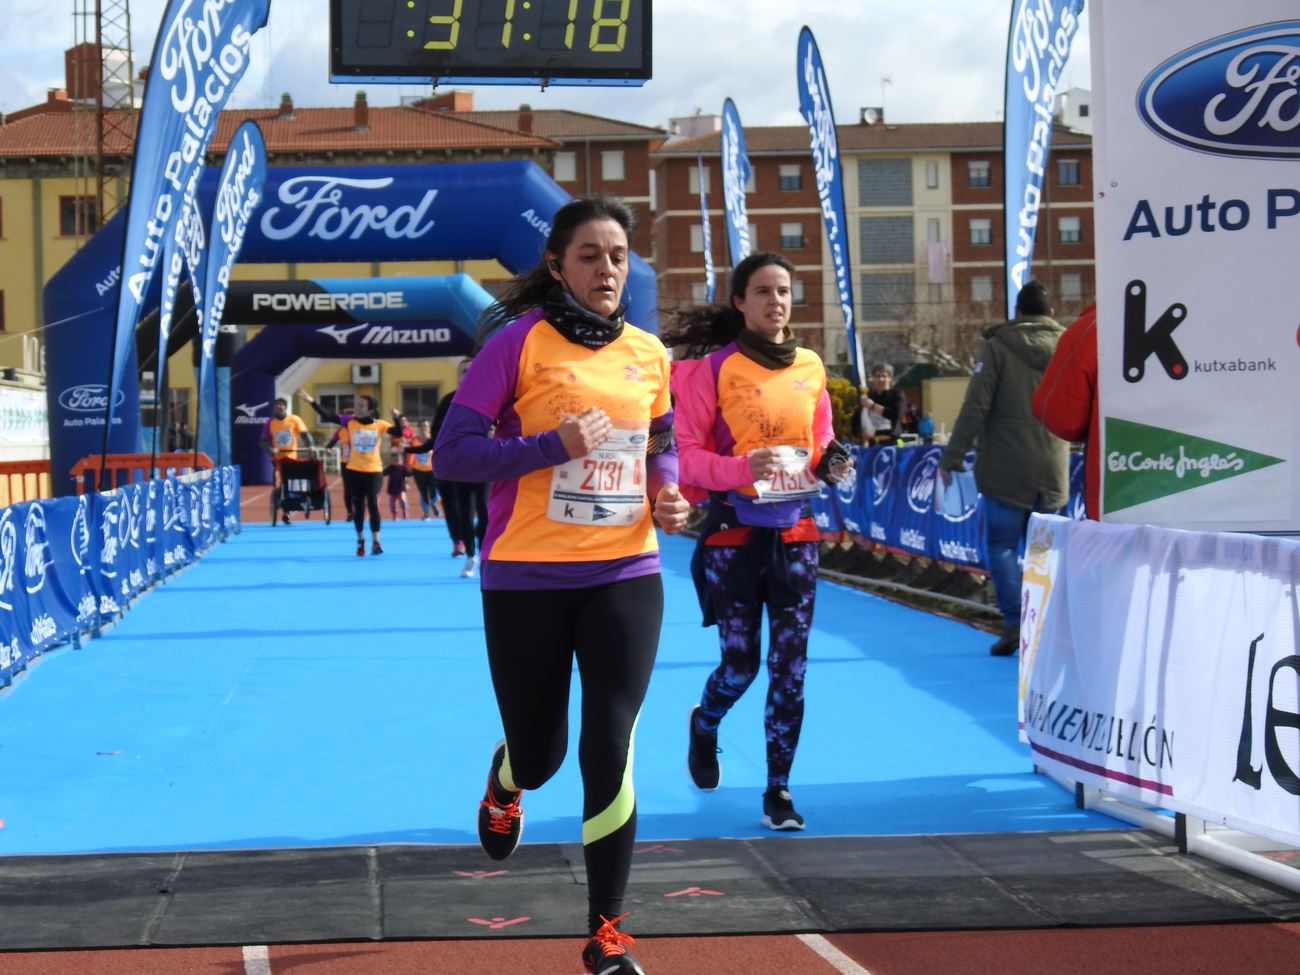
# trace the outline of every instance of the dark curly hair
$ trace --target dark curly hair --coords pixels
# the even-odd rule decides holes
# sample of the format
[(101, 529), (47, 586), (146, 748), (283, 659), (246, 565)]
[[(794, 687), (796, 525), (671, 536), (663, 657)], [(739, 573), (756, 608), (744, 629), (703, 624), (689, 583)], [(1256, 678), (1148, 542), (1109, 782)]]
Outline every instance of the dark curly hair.
[(782, 255), (772, 252), (757, 252), (743, 259), (732, 271), (728, 303), (698, 306), (677, 312), (661, 336), (666, 347), (683, 347), (687, 358), (699, 358), (730, 343), (744, 327), (744, 316), (735, 308), (734, 300), (744, 298), (750, 279), (761, 268), (772, 265), (785, 269), (793, 279), (795, 271), (793, 264)]

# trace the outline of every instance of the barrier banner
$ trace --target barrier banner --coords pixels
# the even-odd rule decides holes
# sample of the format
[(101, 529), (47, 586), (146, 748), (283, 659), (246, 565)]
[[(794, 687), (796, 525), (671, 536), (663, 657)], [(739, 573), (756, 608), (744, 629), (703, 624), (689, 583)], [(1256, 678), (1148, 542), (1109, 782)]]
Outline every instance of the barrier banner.
[(896, 516), (898, 498), (905, 488), (901, 481), (904, 451), (895, 445), (873, 447), (866, 451), (864, 472), (866, 479), (862, 488), (866, 534), (871, 542), (897, 549), (901, 548), (901, 524)]
[(733, 268), (752, 251), (752, 244), (745, 195), (748, 182), (751, 176), (751, 167), (747, 154), (744, 132), (737, 110), (731, 98), (726, 98), (723, 105), (721, 125), (721, 156), (722, 184), (730, 265)]
[[(209, 243), (205, 268), (196, 274), (196, 268), (191, 268), (191, 276), (203, 282), (201, 299), (196, 300), (202, 337), (199, 381), (197, 397), (199, 418), (206, 412), (212, 424), (223, 422), (216, 408), (215, 347), (225, 305), (231, 270), (242, 247), (245, 234), (262, 199), (266, 165), (265, 145), (260, 129), (255, 121), (247, 120), (239, 126), (232, 138), (220, 175), (210, 217), (207, 223)], [(202, 429), (201, 419), (196, 421), (197, 429)]]
[(1121, 797), (1174, 810), (1290, 845), (1300, 845), (1300, 738), (1300, 658), (1294, 652), (1300, 636), (1293, 584), (1300, 569), (1300, 543), (1289, 539), (1236, 534), (1190, 532), (1035, 515), (1031, 522), (1025, 569), (1025, 611), (1021, 626), (1021, 723), (1037, 765)]
[(1007, 318), (1015, 318), (1015, 299), (1021, 287), (1029, 281), (1045, 171), (1049, 156), (1055, 97), (1084, 6), (1083, 0), (1013, 0), (1008, 39), (1004, 96), (1004, 230)]
[(160, 251), (178, 218), (192, 175), (204, 167), (204, 153), (221, 109), (248, 65), (252, 35), (265, 24), (270, 0), (227, 0), (223, 3), (206, 3), (197, 11), (193, 0), (170, 0), (164, 11), (153, 52), (136, 136), (130, 198), (127, 204), (115, 325), (105, 416), (110, 426), (124, 372), (131, 361), (136, 328), (149, 286), (159, 265)]
[[(982, 504), (977, 490), (964, 493), (953, 507), (936, 508), (930, 530), (933, 542), (933, 557), (959, 566), (981, 568), (986, 566), (987, 551)], [(974, 451), (970, 451), (966, 459), (967, 471), (973, 471)], [(937, 471), (937, 456), (941, 456), (943, 447), (934, 447)], [(954, 479), (963, 476), (959, 472), (954, 475)], [(969, 476), (973, 486), (973, 472)]]
[(900, 473), (903, 479), (896, 511), (899, 524), (899, 547), (910, 554), (932, 558), (937, 556), (932, 530), (935, 526), (935, 483), (942, 447), (922, 446), (903, 452)]
[(821, 57), (811, 30), (805, 25), (799, 34), (796, 72), (801, 115), (809, 129), (813, 168), (835, 276), (835, 283), (846, 331), (852, 383), (856, 386), (861, 384), (863, 357), (857, 334), (851, 276), (849, 241), (850, 230), (846, 217), (843, 180), (836, 128), (829, 90)]
[(1300, 356), (1296, 355), (1300, 278), (1294, 270), (1300, 247), (1300, 131), (1296, 111), (1300, 26), (1294, 3), (1272, 0), (1230, 4), (1189, 4), (1168, 0), (1097, 7), (1092, 25), (1096, 138), (1094, 157), (1095, 204), (1098, 320), (1098, 384), (1102, 447), (1102, 519), (1204, 530), (1294, 532), (1300, 529), (1300, 481), (1295, 464), (1300, 448)]
[(707, 184), (702, 153), (697, 158), (697, 180), (699, 187), (703, 256), (705, 275), (705, 301), (710, 304), (714, 301), (716, 278), (712, 252), (711, 229), (707, 199)]

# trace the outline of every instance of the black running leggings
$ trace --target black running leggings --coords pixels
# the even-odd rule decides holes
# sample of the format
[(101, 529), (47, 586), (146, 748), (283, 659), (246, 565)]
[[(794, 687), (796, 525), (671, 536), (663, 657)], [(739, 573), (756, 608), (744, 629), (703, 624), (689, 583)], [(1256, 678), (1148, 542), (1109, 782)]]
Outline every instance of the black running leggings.
[(466, 555), (473, 556), (481, 546), (488, 526), (487, 487), (486, 483), (441, 481), (445, 503), (451, 497), (450, 509), (447, 513), (449, 528), (453, 539), (466, 545)]
[(368, 510), (372, 535), (380, 531), (381, 519), (378, 498), (384, 475), (377, 473), (359, 472), (345, 467), (342, 472), (344, 490), (349, 502), (350, 513), (358, 535), (362, 534), (365, 517)]
[(590, 930), (594, 933), (601, 919), (621, 915), (635, 841), (636, 811), (631, 772), (633, 730), (646, 693), (657, 650), (663, 610), (662, 578), (655, 574), (588, 588), (540, 590), (484, 590), (483, 599), (489, 666), (505, 732), (510, 773), (517, 788), (538, 789), (559, 769), (567, 749), (570, 682), (575, 655), (581, 680), (581, 719), (579, 759), (583, 785), (583, 847), (587, 876)]
[(422, 508), (426, 514), (437, 499), (437, 485), (432, 471), (426, 471), (415, 469), (411, 472), (420, 498)]

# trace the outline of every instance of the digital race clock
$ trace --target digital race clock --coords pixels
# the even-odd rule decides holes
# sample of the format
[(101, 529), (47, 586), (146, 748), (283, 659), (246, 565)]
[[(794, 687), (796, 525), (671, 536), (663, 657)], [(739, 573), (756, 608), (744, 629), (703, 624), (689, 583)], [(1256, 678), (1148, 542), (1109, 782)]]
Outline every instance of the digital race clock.
[(331, 0), (331, 81), (366, 80), (385, 82), (448, 83), (640, 85), (651, 77), (651, 0)]

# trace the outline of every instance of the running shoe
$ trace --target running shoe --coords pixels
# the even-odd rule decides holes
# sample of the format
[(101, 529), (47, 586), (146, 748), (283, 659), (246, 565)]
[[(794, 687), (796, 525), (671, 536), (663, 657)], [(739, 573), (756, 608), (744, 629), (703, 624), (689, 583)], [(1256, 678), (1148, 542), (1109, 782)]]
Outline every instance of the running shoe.
[(582, 952), (585, 971), (591, 975), (644, 975), (644, 970), (636, 960), (627, 953), (627, 948), (636, 943), (634, 938), (618, 930), (615, 925), (628, 915), (624, 914), (611, 920), (601, 916), (602, 925), (588, 941)]
[(466, 548), (463, 542), (456, 541), (451, 554), (454, 557), (464, 557), (466, 554)]
[(522, 834), (523, 822), (523, 812), (520, 802), (522, 792), (513, 792), (513, 798), (498, 796), (492, 785), (506, 756), (505, 739), (496, 744), (484, 797), (481, 801), (478, 816), (478, 832), (481, 845), (489, 857), (495, 860), (503, 860), (509, 857), (518, 846)]
[(1009, 656), (1014, 654), (1019, 650), (1020, 638), (1019, 628), (1006, 628), (997, 641), (991, 645), (989, 651), (992, 656)]
[(805, 830), (805, 819), (795, 810), (790, 792), (784, 788), (770, 788), (763, 795), (763, 825), (777, 831)]
[(695, 786), (702, 791), (709, 792), (716, 790), (720, 781), (720, 766), (717, 757), (720, 751), (717, 746), (717, 729), (710, 733), (703, 730), (698, 725), (697, 716), (701, 706), (695, 705), (689, 713), (689, 739), (687, 765), (690, 777)]
[(383, 549), (381, 545), (378, 541), (373, 541), (371, 548), (371, 555), (378, 555), (383, 554)]
[(478, 561), (476, 556), (468, 556), (461, 572), (462, 577), (471, 578), (475, 576)]
[(286, 511), (282, 515), (282, 525), (288, 525), (291, 523), (289, 515)]
[(357, 556), (365, 556), (366, 553), (364, 541), (360, 539), (357, 544), (356, 553)]

